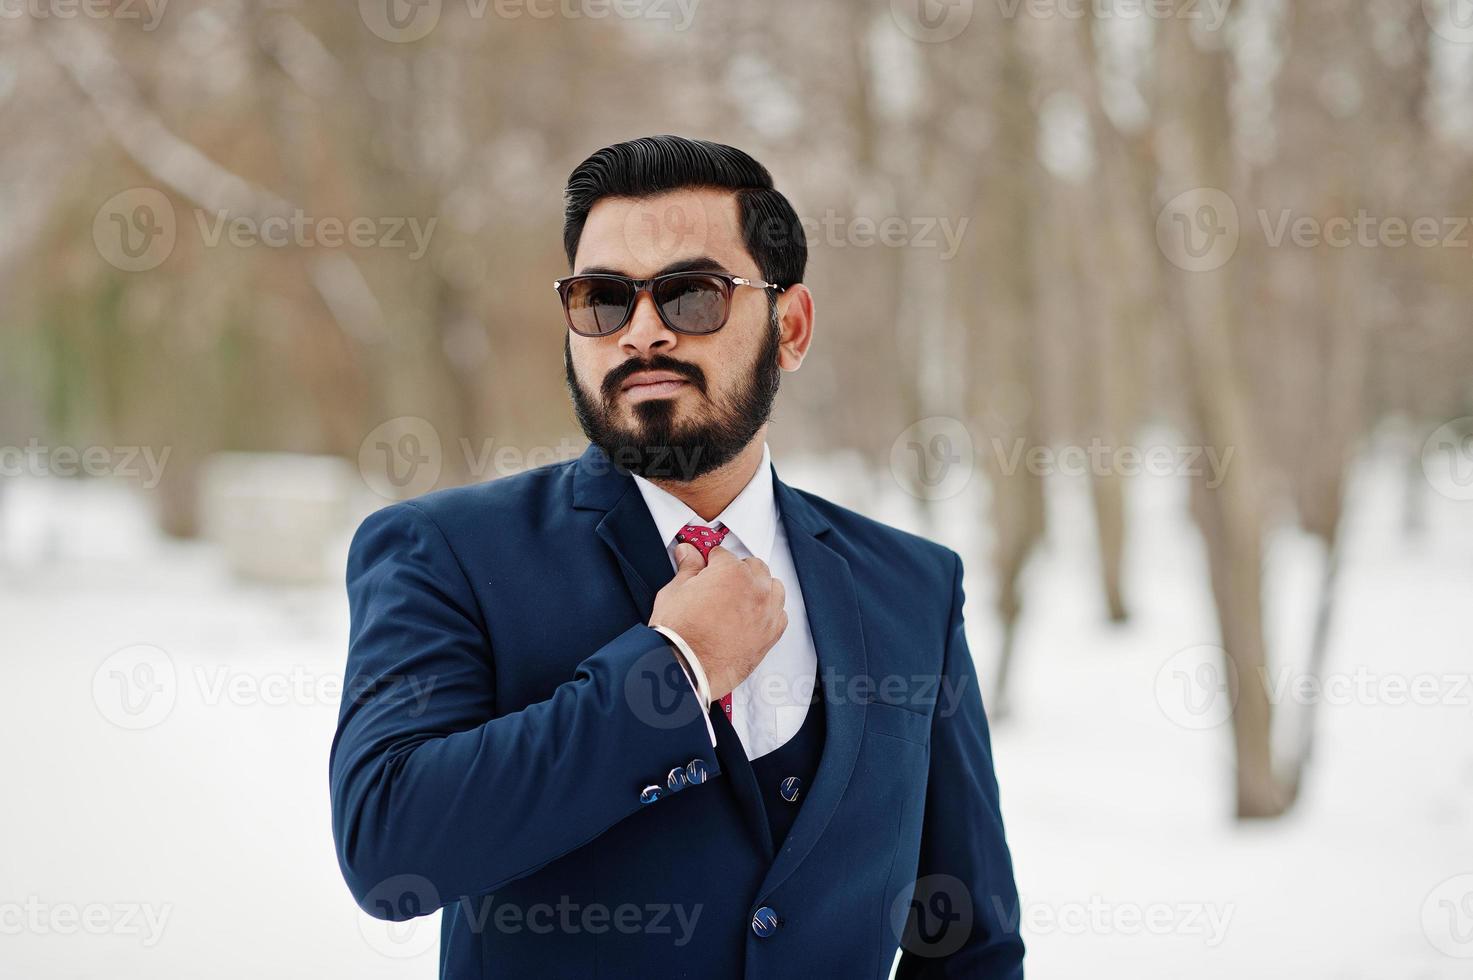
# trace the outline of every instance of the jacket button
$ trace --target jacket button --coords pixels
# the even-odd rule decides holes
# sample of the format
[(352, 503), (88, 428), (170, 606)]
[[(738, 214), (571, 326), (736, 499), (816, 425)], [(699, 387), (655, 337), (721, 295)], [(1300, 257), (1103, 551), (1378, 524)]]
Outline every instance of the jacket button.
[(682, 767), (675, 767), (667, 774), (667, 788), (672, 792), (677, 792), (683, 789), (688, 785), (688, 781), (685, 769)]
[(665, 791), (658, 785), (649, 785), (642, 790), (640, 794), (640, 803), (645, 804), (652, 803), (660, 799), (665, 795)]
[(751, 924), (752, 929), (757, 936), (763, 938), (771, 936), (776, 930), (778, 926), (778, 916), (772, 908), (763, 906), (754, 913)]
[(779, 793), (784, 800), (790, 803), (796, 802), (799, 796), (801, 789), (801, 780), (795, 776), (791, 776), (782, 780), (779, 789)]
[(699, 785), (707, 781), (708, 775), (707, 766), (703, 759), (696, 758), (690, 761), (685, 768), (685, 773), (688, 783), (694, 785)]

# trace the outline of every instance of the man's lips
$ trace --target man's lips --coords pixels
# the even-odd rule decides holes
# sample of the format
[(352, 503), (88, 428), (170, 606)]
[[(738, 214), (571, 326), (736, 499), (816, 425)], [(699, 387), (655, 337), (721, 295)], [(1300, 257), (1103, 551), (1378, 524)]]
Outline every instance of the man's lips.
[(633, 387), (657, 384), (668, 382), (684, 382), (684, 378), (680, 375), (669, 371), (642, 371), (630, 376), (621, 386), (624, 391)]
[(681, 376), (667, 371), (638, 372), (625, 380), (621, 387), (622, 391), (634, 400), (642, 400), (648, 398), (662, 397), (676, 393), (689, 382)]

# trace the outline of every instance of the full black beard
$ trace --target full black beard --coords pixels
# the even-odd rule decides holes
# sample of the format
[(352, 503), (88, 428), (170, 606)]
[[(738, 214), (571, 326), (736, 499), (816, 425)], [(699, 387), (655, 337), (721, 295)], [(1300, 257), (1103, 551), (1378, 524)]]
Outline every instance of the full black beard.
[(674, 401), (662, 398), (633, 405), (641, 429), (638, 433), (615, 423), (608, 407), (625, 379), (641, 370), (666, 370), (680, 374), (704, 394), (708, 394), (705, 376), (699, 367), (658, 354), (645, 361), (631, 359), (609, 373), (602, 384), (602, 401), (594, 402), (578, 382), (573, 367), (569, 339), (565, 337), (565, 372), (577, 419), (588, 440), (599, 447), (617, 468), (646, 478), (689, 482), (726, 464), (737, 456), (769, 420), (780, 384), (779, 347), (780, 331), (774, 309), (769, 330), (746, 381), (728, 411), (715, 404), (716, 418), (695, 423), (687, 422), (677, 425)]

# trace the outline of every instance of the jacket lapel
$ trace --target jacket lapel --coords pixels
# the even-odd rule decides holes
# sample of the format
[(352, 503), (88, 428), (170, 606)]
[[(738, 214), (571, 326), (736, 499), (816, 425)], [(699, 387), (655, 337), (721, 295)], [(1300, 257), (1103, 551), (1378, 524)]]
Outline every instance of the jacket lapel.
[(848, 561), (824, 542), (836, 532), (799, 493), (775, 478), (776, 497), (803, 595), (824, 686), (825, 740), (814, 784), (765, 879), (758, 897), (764, 897), (780, 886), (804, 860), (828, 826), (851, 779), (859, 753), (868, 702), (845, 694), (851, 683), (867, 673), (867, 658), (855, 585)]
[(632, 477), (626, 472), (616, 468), (596, 446), (590, 445), (577, 462), (574, 474), (574, 506), (581, 509), (605, 510), (605, 515), (596, 526), (596, 532), (614, 554), (642, 621), (647, 621), (652, 612), (655, 593), (674, 577), (668, 553), (661, 542), (658, 530)]
[(717, 740), (716, 750), (723, 774), (728, 777), (728, 784), (766, 864), (770, 865), (776, 855), (771, 827), (754, 771), (745, 753), (745, 749), (719, 704), (712, 704), (710, 711), (712, 724)]

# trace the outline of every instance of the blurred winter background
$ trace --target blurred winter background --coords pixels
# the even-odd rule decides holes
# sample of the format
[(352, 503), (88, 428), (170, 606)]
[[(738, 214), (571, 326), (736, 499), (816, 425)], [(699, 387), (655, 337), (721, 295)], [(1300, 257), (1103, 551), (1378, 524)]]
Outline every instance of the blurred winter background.
[(433, 977), (436, 920), (390, 927), (359, 914), (337, 873), (330, 837), (325, 768), (346, 651), (342, 558), (356, 520), (388, 500), (572, 457), (583, 447), (561, 383), (560, 191), (568, 171), (593, 148), (632, 136), (671, 131), (738, 144), (766, 162), (805, 220), (820, 332), (802, 372), (786, 379), (771, 439), (784, 479), (953, 545), (967, 558), (968, 625), (990, 712), (1033, 977), (1439, 979), (1473, 975), (1473, 228), (1473, 1), (1460, 0), (434, 0), (0, 0), (0, 713), (8, 778), (0, 815), (0, 977)]

